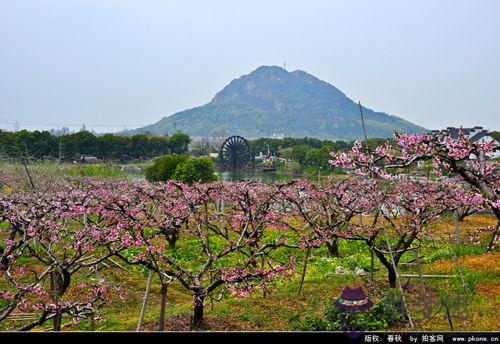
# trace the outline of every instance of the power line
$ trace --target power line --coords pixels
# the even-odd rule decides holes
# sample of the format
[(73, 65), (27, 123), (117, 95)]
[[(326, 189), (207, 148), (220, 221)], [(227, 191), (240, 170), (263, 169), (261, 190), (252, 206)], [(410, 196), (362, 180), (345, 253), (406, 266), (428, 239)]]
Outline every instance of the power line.
[[(9, 125), (13, 125), (14, 127), (18, 127), (22, 125), (25, 126), (33, 126), (56, 127), (81, 127), (82, 123), (76, 124), (77, 123), (72, 124), (68, 123), (51, 123), (39, 121), (23, 120), (8, 119), (4, 118), (0, 118), (0, 123)], [(134, 127), (139, 127), (149, 125), (147, 124), (86, 124), (87, 127), (103, 128), (108, 127), (113, 128)]]

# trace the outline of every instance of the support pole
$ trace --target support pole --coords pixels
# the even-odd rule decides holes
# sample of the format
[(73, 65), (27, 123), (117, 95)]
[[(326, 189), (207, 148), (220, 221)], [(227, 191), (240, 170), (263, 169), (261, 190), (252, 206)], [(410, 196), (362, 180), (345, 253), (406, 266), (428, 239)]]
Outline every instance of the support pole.
[(145, 292), (141, 309), (139, 319), (136, 330), (136, 332), (139, 332), (142, 326), (144, 318), (146, 308), (150, 290), (152, 280), (154, 271), (150, 269), (149, 273)]
[(415, 328), (412, 319), (408, 310), (406, 300), (400, 281), (399, 277), (399, 273), (396, 266), (392, 249), (390, 245), (388, 235), (385, 226), (382, 228), (384, 229), (384, 233), (387, 246), (395, 273), (396, 277), (396, 283), (400, 291), (404, 308), (406, 315), (408, 318), (411, 328), (413, 329)]
[(374, 241), (370, 247), (371, 261), (370, 260), (371, 270), (371, 282), (373, 286), (374, 278)]
[(299, 287), (298, 294), (301, 294), (302, 289), (305, 278), (306, 271), (309, 257), (310, 257), (311, 249), (309, 246), (307, 249), (302, 272), (301, 279)]
[[(447, 233), (448, 231), (448, 236), (450, 240), (453, 255), (458, 272), (461, 279), (461, 284), (465, 291), (468, 292), (467, 284), (466, 283), (464, 278), (459, 260), (454, 245), (452, 244), (453, 240), (452, 239), (450, 230), (448, 226), (446, 224)], [(457, 222), (458, 224), (458, 220), (457, 218)]]
[[(420, 282), (424, 296), (424, 297), (428, 297), (427, 292), (424, 280), (423, 281), (423, 276), (421, 264), (420, 259), (420, 251), (419, 247), (415, 250), (416, 254), (416, 259), (417, 271), (419, 276)], [(421, 240), (423, 241), (424, 237), (424, 235)]]

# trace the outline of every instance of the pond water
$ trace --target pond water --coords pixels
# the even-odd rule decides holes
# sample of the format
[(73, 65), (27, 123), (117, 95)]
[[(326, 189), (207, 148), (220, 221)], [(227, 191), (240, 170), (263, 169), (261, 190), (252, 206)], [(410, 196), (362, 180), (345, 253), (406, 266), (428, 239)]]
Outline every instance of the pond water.
[[(294, 174), (279, 172), (273, 172), (251, 171), (240, 170), (238, 171), (231, 171), (217, 172), (215, 173), (223, 182), (240, 181), (256, 180), (262, 182), (272, 182), (280, 180), (302, 179), (304, 178), (317, 180), (319, 175)], [(324, 175), (319, 176), (322, 178), (327, 177)]]
[(251, 180), (256, 180), (262, 182), (270, 182), (278, 180), (287, 179), (287, 176), (274, 172), (265, 172), (247, 171), (243, 171), (230, 171), (216, 172), (217, 177), (218, 177), (224, 182), (240, 181)]

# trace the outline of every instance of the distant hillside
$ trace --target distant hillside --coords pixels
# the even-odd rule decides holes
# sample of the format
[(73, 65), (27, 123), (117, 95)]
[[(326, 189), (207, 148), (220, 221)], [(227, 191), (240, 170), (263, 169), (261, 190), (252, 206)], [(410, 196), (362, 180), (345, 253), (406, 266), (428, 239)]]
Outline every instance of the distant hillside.
[[(287, 136), (301, 137), (305, 136), (323, 138), (349, 140), (363, 137), (358, 105), (334, 86), (300, 70), (289, 72), (282, 68), (274, 66), (261, 66), (251, 73), (234, 80), (216, 95), (209, 104), (179, 112), (164, 118), (156, 123), (133, 131), (138, 132), (150, 131), (156, 133), (171, 133), (175, 130), (180, 130), (192, 136), (220, 136), (241, 135), (247, 137), (266, 137), (283, 134)], [(425, 129), (396, 116), (363, 108), (366, 129), (368, 137), (391, 137), (395, 131), (408, 132), (419, 132)]]

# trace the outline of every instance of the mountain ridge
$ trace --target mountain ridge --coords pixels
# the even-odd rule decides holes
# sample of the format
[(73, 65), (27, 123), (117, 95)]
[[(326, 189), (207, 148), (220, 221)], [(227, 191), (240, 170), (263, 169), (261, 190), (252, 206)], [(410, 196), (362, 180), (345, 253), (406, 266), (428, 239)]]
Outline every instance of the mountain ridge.
[[(214, 96), (209, 103), (179, 112), (164, 118), (153, 124), (131, 131), (133, 133), (150, 131), (154, 133), (171, 134), (178, 129), (192, 136), (223, 136), (239, 135), (251, 138), (256, 137), (267, 137), (279, 135), (300, 137), (304, 136), (333, 139), (358, 139), (363, 137), (358, 105), (333, 85), (302, 70), (288, 71), (278, 66), (261, 66), (250, 73), (234, 79)], [(426, 129), (398, 117), (363, 107), (366, 128), (368, 137), (391, 137), (395, 131), (412, 132), (420, 132)]]

